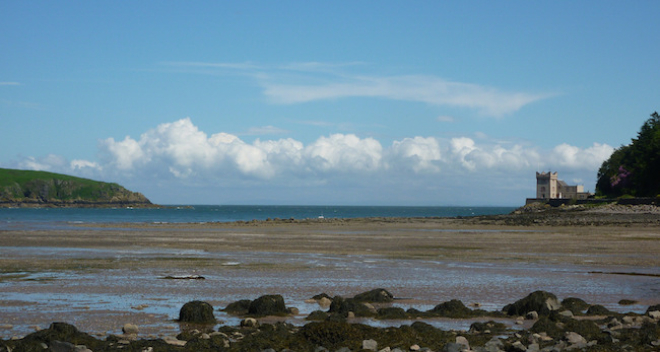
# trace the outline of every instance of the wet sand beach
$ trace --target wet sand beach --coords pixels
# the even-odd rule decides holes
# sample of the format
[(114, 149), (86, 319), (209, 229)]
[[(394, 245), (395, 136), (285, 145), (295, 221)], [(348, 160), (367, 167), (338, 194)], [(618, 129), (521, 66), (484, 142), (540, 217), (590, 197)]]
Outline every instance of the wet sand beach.
[[(25, 335), (38, 327), (45, 328), (53, 321), (67, 321), (86, 331), (99, 334), (119, 333), (124, 323), (138, 324), (144, 336), (176, 335), (180, 327), (174, 322), (183, 303), (196, 299), (205, 300), (218, 309), (240, 299), (252, 299), (265, 294), (282, 294), (289, 306), (300, 308), (300, 315), (288, 320), (302, 325), (304, 316), (321, 307), (305, 301), (316, 294), (351, 296), (377, 287), (386, 288), (398, 298), (395, 305), (405, 308), (428, 309), (439, 303), (456, 298), (468, 304), (477, 302), (486, 310), (498, 310), (537, 289), (552, 292), (560, 298), (578, 297), (595, 304), (601, 304), (614, 311), (643, 311), (650, 305), (660, 303), (660, 215), (653, 209), (646, 211), (611, 209), (605, 212), (553, 212), (467, 218), (402, 218), (282, 220), (229, 223), (180, 224), (68, 224), (44, 228), (8, 228), (0, 231), (0, 338)], [(434, 325), (455, 329), (466, 329), (466, 322), (439, 319)], [(218, 313), (218, 318), (226, 324), (238, 325), (238, 318)], [(204, 280), (167, 279), (167, 277), (204, 276)], [(620, 306), (621, 298), (637, 301), (634, 305)], [(371, 321), (373, 325), (406, 323)]]

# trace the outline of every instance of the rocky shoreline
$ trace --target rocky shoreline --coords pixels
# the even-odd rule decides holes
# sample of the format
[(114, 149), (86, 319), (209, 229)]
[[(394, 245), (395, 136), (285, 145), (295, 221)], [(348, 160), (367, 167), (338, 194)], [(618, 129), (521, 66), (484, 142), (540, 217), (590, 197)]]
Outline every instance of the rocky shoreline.
[[(348, 298), (320, 294), (310, 299), (326, 309), (313, 312), (307, 317), (308, 323), (298, 326), (271, 319), (297, 313), (296, 308), (286, 307), (281, 295), (266, 295), (253, 300), (240, 300), (221, 310), (243, 317), (239, 326), (221, 326), (215, 330), (214, 308), (206, 302), (194, 301), (185, 304), (181, 309), (178, 321), (182, 329), (178, 335), (159, 338), (140, 338), (139, 327), (133, 324), (124, 324), (121, 335), (111, 335), (102, 340), (80, 331), (75, 326), (65, 323), (53, 323), (48, 329), (37, 331), (24, 337), (0, 341), (0, 352), (34, 351), (83, 352), (114, 351), (252, 351), (269, 352), (292, 351), (337, 352), (370, 351), (388, 352), (419, 351), (457, 352), (462, 351), (494, 352), (505, 351), (657, 351), (660, 347), (660, 305), (650, 306), (644, 314), (611, 312), (602, 306), (590, 304), (578, 298), (566, 298), (560, 301), (554, 294), (539, 290), (497, 311), (490, 312), (467, 307), (459, 300), (444, 302), (425, 312), (392, 306), (396, 298), (385, 289), (376, 289)], [(532, 326), (527, 329), (513, 329), (493, 320), (474, 322), (467, 331), (444, 331), (423, 321), (432, 317), (443, 317), (456, 319), (509, 317), (521, 326), (527, 321)], [(357, 317), (371, 317), (375, 319), (405, 319), (411, 322), (398, 327), (379, 328), (352, 322)]]

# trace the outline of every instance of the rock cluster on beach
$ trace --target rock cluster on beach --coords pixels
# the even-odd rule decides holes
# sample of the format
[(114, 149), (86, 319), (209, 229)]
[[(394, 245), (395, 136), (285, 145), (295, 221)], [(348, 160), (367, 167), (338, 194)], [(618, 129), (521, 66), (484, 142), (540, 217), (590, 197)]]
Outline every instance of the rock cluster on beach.
[[(427, 312), (390, 306), (396, 298), (385, 289), (377, 289), (349, 298), (320, 294), (311, 299), (329, 310), (313, 312), (308, 318), (313, 321), (301, 326), (280, 322), (275, 323), (259, 322), (258, 317), (277, 315), (298, 314), (294, 308), (287, 308), (281, 295), (269, 295), (230, 304), (223, 311), (244, 317), (239, 326), (221, 326), (215, 330), (214, 308), (206, 302), (192, 301), (182, 307), (179, 320), (183, 331), (177, 336), (154, 339), (139, 339), (139, 327), (132, 324), (124, 324), (121, 335), (111, 335), (102, 341), (66, 323), (54, 323), (47, 329), (36, 332), (19, 339), (0, 341), (0, 352), (37, 351), (75, 352), (122, 351), (154, 352), (163, 351), (249, 351), (272, 352), (288, 351), (341, 352), (364, 351), (394, 352), (413, 351), (480, 351), (487, 352), (510, 351), (652, 351), (660, 349), (660, 305), (650, 306), (644, 314), (610, 312), (602, 306), (592, 305), (578, 298), (567, 298), (561, 301), (552, 292), (536, 291), (498, 311), (491, 312), (468, 308), (459, 300), (444, 301)], [(468, 331), (447, 331), (433, 327), (422, 319), (435, 317), (468, 318), (475, 320)], [(398, 327), (379, 328), (351, 322), (351, 317), (368, 316), (378, 319), (410, 319), (411, 324)], [(491, 319), (514, 319), (520, 326), (526, 320), (532, 325), (527, 330), (512, 329)]]

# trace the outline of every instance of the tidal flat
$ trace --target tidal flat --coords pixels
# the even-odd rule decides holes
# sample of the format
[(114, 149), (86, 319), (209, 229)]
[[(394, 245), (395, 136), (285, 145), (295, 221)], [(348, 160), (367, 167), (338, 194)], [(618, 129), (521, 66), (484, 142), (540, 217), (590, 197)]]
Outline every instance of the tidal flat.
[[(537, 290), (552, 292), (560, 298), (576, 297), (616, 312), (644, 312), (649, 306), (660, 303), (660, 215), (646, 213), (639, 216), (609, 212), (586, 215), (546, 214), (530, 221), (530, 214), (520, 214), (518, 222), (512, 221), (513, 215), (466, 218), (394, 218), (283, 220), (225, 223), (171, 224), (72, 224), (32, 229), (11, 228), (0, 230), (0, 338), (20, 337), (58, 321), (68, 322), (82, 330), (100, 337), (120, 333), (124, 323), (139, 324), (141, 336), (159, 337), (179, 334), (180, 327), (175, 321), (182, 305), (191, 300), (206, 300), (218, 310), (240, 299), (254, 299), (265, 294), (281, 294), (289, 307), (297, 307), (300, 313), (285, 319), (294, 324), (305, 324), (304, 318), (319, 307), (308, 299), (320, 293), (347, 297), (376, 288), (385, 288), (396, 296), (393, 306), (425, 310), (454, 298), (493, 312)], [(432, 319), (426, 323), (445, 329), (466, 330), (474, 320)], [(410, 321), (361, 319), (360, 322), (379, 327), (409, 325)], [(219, 324), (237, 326), (241, 318), (218, 312)], [(203, 276), (203, 280), (173, 280), (167, 277)], [(636, 303), (620, 305), (621, 299)]]

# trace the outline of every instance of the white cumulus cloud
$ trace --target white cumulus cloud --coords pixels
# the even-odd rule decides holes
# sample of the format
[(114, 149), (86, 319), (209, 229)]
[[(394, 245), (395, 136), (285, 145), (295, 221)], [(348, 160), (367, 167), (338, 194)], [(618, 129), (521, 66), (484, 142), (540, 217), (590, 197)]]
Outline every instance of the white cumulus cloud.
[(437, 139), (430, 137), (422, 137), (418, 136), (413, 138), (405, 138), (400, 141), (394, 141), (390, 151), (391, 156), (390, 164), (396, 167), (410, 168), (415, 172), (439, 172), (441, 168), (440, 163), (442, 160), (442, 153), (440, 144)]
[(550, 164), (573, 169), (590, 169), (597, 170), (602, 164), (613, 152), (614, 148), (606, 144), (594, 143), (591, 147), (585, 148), (581, 148), (564, 143), (555, 147), (552, 151), (548, 159)]
[(292, 187), (303, 192), (334, 194), (338, 189), (319, 190), (312, 187), (345, 187), (342, 189), (370, 189), (371, 194), (380, 196), (382, 192), (399, 192), (400, 196), (414, 199), (413, 195), (407, 196), (404, 190), (418, 188), (419, 195), (427, 197), (429, 190), (462, 187), (475, 197), (486, 192), (503, 195), (512, 190), (521, 193), (529, 191), (525, 196), (533, 196), (534, 176), (539, 167), (556, 171), (568, 179), (592, 180), (602, 162), (610, 156), (614, 148), (606, 144), (594, 143), (592, 147), (582, 148), (563, 143), (549, 150), (541, 150), (537, 147), (503, 141), (494, 141), (486, 137), (477, 140), (467, 137), (445, 139), (429, 136), (416, 136), (395, 140), (384, 148), (375, 138), (362, 138), (354, 134), (335, 134), (320, 137), (306, 145), (292, 138), (246, 141), (235, 135), (222, 132), (210, 134), (200, 130), (188, 117), (177, 121), (161, 124), (135, 138), (128, 136), (119, 141), (109, 138), (99, 141), (100, 161), (77, 159), (70, 161), (61, 156), (50, 154), (43, 157), (25, 157), (6, 166), (16, 168), (57, 172), (121, 183), (142, 183), (144, 187), (154, 187), (162, 181), (172, 187), (187, 185), (205, 188), (238, 187), (260, 187), (265, 190)]
[(331, 171), (347, 172), (356, 171), (374, 171), (381, 167), (382, 151), (382, 147), (380, 143), (374, 139), (370, 138), (362, 139), (352, 134), (334, 134), (328, 137), (322, 137), (305, 148), (303, 154), (304, 158), (308, 161), (308, 167), (314, 170), (326, 172)]

